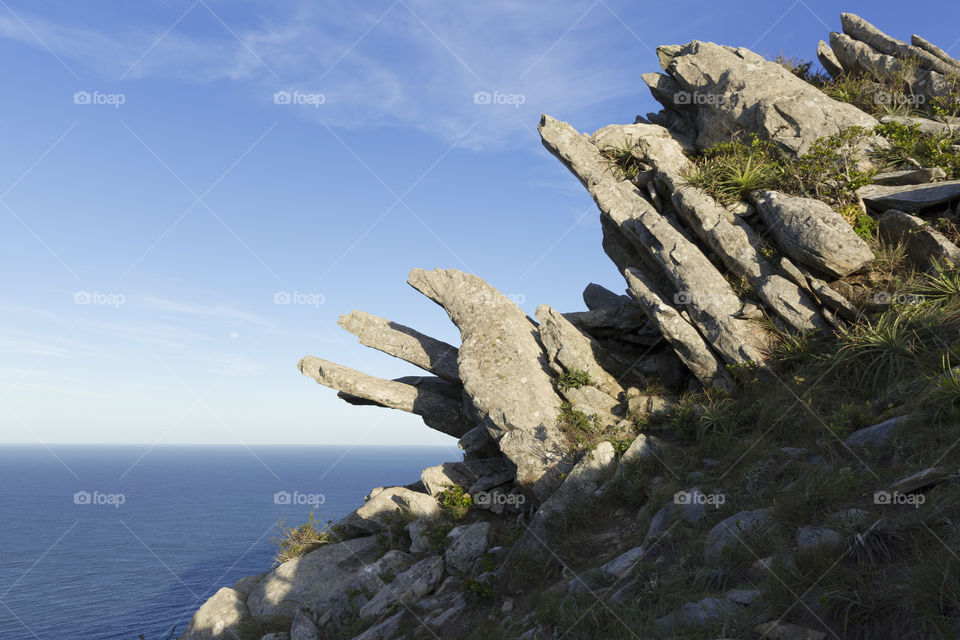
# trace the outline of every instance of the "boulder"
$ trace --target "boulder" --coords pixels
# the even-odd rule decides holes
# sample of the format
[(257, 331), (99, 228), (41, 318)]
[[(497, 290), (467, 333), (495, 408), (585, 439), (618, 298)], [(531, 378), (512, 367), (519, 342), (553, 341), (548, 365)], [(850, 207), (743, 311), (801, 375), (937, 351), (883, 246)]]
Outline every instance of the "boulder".
[(411, 554), (418, 554), (430, 551), (432, 547), (430, 541), (426, 535), (432, 523), (431, 519), (418, 519), (407, 525), (406, 529), (411, 539), (411, 546), (409, 550)]
[(225, 640), (234, 638), (241, 630), (241, 626), (249, 620), (250, 614), (247, 606), (239, 594), (233, 589), (223, 587), (200, 607), (195, 613), (180, 640)]
[(953, 180), (923, 185), (867, 185), (857, 190), (858, 194), (868, 206), (876, 210), (886, 210), (893, 209), (909, 213), (960, 199), (960, 180)]
[(624, 273), (630, 294), (643, 308), (651, 322), (656, 326), (681, 360), (704, 386), (730, 392), (733, 388), (733, 382), (722, 363), (715, 355), (701, 335), (686, 319), (659, 294), (652, 289), (652, 285), (641, 272), (633, 269), (627, 269)]
[(405, 383), (381, 379), (313, 356), (308, 356), (299, 361), (298, 368), (302, 374), (312, 378), (320, 384), (369, 401), (378, 405), (410, 412), (420, 416), (429, 427), (458, 438), (475, 426), (464, 412), (462, 402), (442, 394)]
[(724, 597), (728, 600), (742, 606), (748, 606), (757, 600), (761, 596), (762, 592), (757, 589), (734, 589), (727, 591)]
[(612, 578), (619, 580), (625, 577), (642, 558), (646, 553), (645, 547), (641, 546), (637, 546), (621, 554), (601, 567), (601, 570)]
[(948, 261), (960, 265), (960, 249), (925, 221), (902, 211), (889, 210), (878, 219), (880, 233), (889, 241), (902, 244), (906, 248), (908, 261), (923, 270), (929, 270), (933, 268), (935, 260), (941, 263)]
[(589, 283), (582, 293), (583, 300), (589, 310), (593, 310), (611, 307), (615, 308), (623, 305), (634, 305), (633, 301), (627, 296), (615, 293), (598, 284), (593, 283)]
[(572, 405), (573, 410), (582, 412), (588, 416), (597, 416), (602, 427), (609, 427), (615, 425), (621, 420), (624, 413), (619, 401), (595, 387), (587, 385), (579, 388), (572, 388), (561, 391), (561, 395)]
[(629, 397), (627, 405), (628, 413), (638, 413), (646, 416), (666, 414), (673, 410), (676, 405), (677, 400), (677, 396), (668, 396), (649, 394), (642, 394), (637, 396)]
[(779, 64), (771, 62), (744, 48), (735, 49), (707, 42), (693, 41), (673, 51), (666, 62), (660, 59), (664, 69), (696, 103), (697, 148), (704, 149), (747, 132), (755, 132), (763, 138), (771, 140), (788, 152), (800, 155), (805, 154), (811, 143), (828, 132), (834, 132), (853, 126), (871, 128), (877, 124), (875, 119), (851, 105), (835, 101)]
[(391, 605), (398, 602), (405, 602), (422, 597), (433, 590), (440, 582), (443, 576), (444, 562), (440, 556), (431, 556), (417, 563), (399, 575), (392, 581), (381, 588), (359, 611), (360, 617), (368, 617), (379, 616), (386, 612)]
[[(960, 124), (937, 121), (926, 118), (914, 116), (884, 116), (880, 118), (880, 122), (885, 124), (890, 123), (897, 123), (909, 127), (916, 126), (921, 133), (929, 135), (960, 135)], [(934, 171), (934, 169), (919, 169), (925, 171)]]
[(448, 570), (454, 570), (468, 575), (474, 563), (486, 552), (490, 545), (491, 533), (491, 525), (487, 522), (479, 522), (474, 524), (456, 527), (447, 534), (448, 539), (452, 541), (445, 551), (444, 557)]
[(819, 40), (817, 50), (817, 57), (821, 64), (830, 76), (835, 79), (839, 77), (843, 74), (843, 67), (830, 47), (824, 40)]
[(403, 487), (393, 487), (384, 489), (372, 496), (363, 505), (340, 521), (337, 526), (343, 527), (368, 533), (375, 533), (391, 526), (398, 514), (411, 519), (421, 518), (434, 519), (439, 516), (439, 506), (436, 500), (430, 495), (413, 491)]
[(355, 574), (364, 563), (372, 561), (378, 551), (376, 537), (369, 536), (332, 544), (328, 544), (299, 558), (287, 561), (272, 570), (257, 586), (246, 601), (252, 616), (259, 621), (270, 622), (289, 622), (300, 607), (305, 608), (318, 616), (330, 612), (335, 619), (348, 610), (347, 591), (359, 587), (359, 582)]
[(557, 426), (561, 400), (555, 392), (536, 329), (524, 312), (505, 296), (478, 277), (455, 270), (435, 270), (430, 272), (415, 268), (410, 274), (408, 283), (444, 308), (461, 333), (462, 344), (459, 350), (459, 373), (467, 395), (487, 427), (499, 433), (498, 443), (502, 452), (517, 468), (517, 482), (531, 489), (538, 498), (545, 499), (557, 485), (561, 474), (570, 469), (567, 459), (568, 445), (565, 436)]
[(932, 467), (915, 473), (900, 479), (895, 482), (885, 490), (889, 493), (896, 493), (905, 494), (914, 493), (934, 485), (945, 479), (949, 474), (948, 470), (942, 467)]
[(727, 518), (713, 527), (707, 535), (704, 548), (704, 555), (708, 564), (716, 565), (723, 561), (724, 550), (734, 548), (742, 543), (739, 541), (744, 532), (758, 529), (766, 526), (770, 520), (769, 509), (764, 508), (751, 511), (742, 511)]
[(605, 369), (601, 361), (609, 363), (612, 359), (598, 342), (581, 331), (562, 315), (548, 305), (541, 305), (537, 308), (536, 316), (539, 323), (539, 334), (553, 371), (558, 374), (574, 371), (584, 371), (590, 375), (591, 384), (608, 395), (615, 398), (624, 391), (618, 380)]
[(403, 325), (360, 311), (353, 310), (350, 314), (342, 315), (337, 322), (341, 327), (357, 336), (360, 343), (406, 361), (448, 381), (459, 384), (459, 379), (457, 359), (458, 351), (456, 347), (425, 335)]
[(232, 588), (238, 594), (241, 599), (245, 600), (254, 589), (259, 582), (268, 574), (265, 573), (244, 577), (239, 579), (234, 583)]
[(892, 171), (878, 174), (873, 177), (873, 184), (888, 186), (895, 186), (925, 184), (947, 178), (944, 170), (938, 167), (932, 168), (921, 168), (905, 170)]
[(459, 486), (470, 491), (480, 491), (512, 480), (514, 476), (513, 470), (509, 469), (502, 458), (489, 458), (454, 462), (448, 462), (437, 466), (424, 469), (421, 475), (421, 479), (427, 492), (432, 496), (436, 496), (444, 490), (452, 487)]
[(898, 426), (907, 420), (907, 416), (899, 416), (887, 420), (878, 424), (860, 429), (850, 434), (844, 441), (845, 445), (852, 448), (880, 447), (886, 445), (889, 440), (895, 432)]
[(758, 212), (785, 253), (793, 259), (836, 277), (842, 277), (858, 270), (875, 258), (864, 240), (857, 235), (846, 221), (828, 205), (818, 200), (788, 195), (768, 190), (757, 192), (755, 198)]

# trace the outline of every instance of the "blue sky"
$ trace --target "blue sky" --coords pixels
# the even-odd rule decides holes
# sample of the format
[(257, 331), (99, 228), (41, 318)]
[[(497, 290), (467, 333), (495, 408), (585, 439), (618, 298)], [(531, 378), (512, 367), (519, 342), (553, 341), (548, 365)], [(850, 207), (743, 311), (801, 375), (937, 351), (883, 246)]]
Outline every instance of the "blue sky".
[[(535, 128), (542, 111), (589, 131), (656, 109), (639, 76), (659, 69), (653, 47), (699, 39), (752, 48), (767, 56), (815, 57), (816, 42), (838, 27), (841, 9), (858, 13), (903, 40), (914, 31), (957, 55), (957, 10), (932, 1), (911, 2), (909, 13), (890, 2), (696, 2), (556, 1), (429, 2), (417, 0), (334, 3), (170, 0), (151, 3), (2, 0), (0, 4), (0, 74), (7, 95), (0, 109), (0, 261), (4, 275), (0, 300), (0, 442), (450, 444), (409, 415), (373, 408), (352, 408), (296, 371), (298, 358), (312, 354), (388, 378), (417, 370), (362, 346), (335, 324), (339, 315), (360, 308), (455, 343), (459, 336), (441, 309), (404, 284), (410, 268), (453, 267), (476, 273), (519, 301), (530, 315), (541, 302), (565, 311), (581, 309), (580, 291), (591, 280), (621, 291), (622, 281), (601, 250), (598, 214), (580, 186), (539, 144)], [(492, 104), (476, 104), (476, 92), (495, 94)], [(278, 292), (291, 293), (293, 304), (275, 304)], [(293, 104), (276, 104), (275, 93), (287, 91)]]

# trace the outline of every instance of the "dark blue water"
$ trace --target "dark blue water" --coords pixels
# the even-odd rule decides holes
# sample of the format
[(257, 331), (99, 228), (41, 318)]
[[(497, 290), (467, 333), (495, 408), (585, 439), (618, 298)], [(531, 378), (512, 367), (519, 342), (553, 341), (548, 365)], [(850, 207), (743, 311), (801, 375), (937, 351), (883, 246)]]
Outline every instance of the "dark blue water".
[[(175, 622), (182, 633), (193, 611), (215, 591), (241, 577), (266, 571), (271, 566), (277, 522), (295, 525), (305, 520), (311, 511), (310, 496), (319, 495), (316, 515), (324, 519), (338, 519), (359, 505), (372, 487), (405, 484), (416, 481), (422, 468), (455, 458), (450, 449), (439, 447), (230, 447), (157, 447), (147, 452), (146, 446), (8, 446), (0, 447), (0, 640), (135, 639), (142, 633), (149, 640), (165, 638)], [(276, 504), (276, 492), (290, 493), (289, 504)]]

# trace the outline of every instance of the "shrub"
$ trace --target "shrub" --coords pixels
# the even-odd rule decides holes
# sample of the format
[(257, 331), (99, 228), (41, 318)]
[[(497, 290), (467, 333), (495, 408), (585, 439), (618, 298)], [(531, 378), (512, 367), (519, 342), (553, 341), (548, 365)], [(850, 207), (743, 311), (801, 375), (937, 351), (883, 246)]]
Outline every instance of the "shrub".
[(758, 189), (775, 188), (782, 169), (777, 162), (776, 155), (771, 143), (761, 140), (756, 134), (752, 134), (748, 144), (736, 140), (726, 143), (720, 143), (704, 151), (693, 172), (685, 178), (692, 185), (706, 191), (725, 204), (733, 204), (745, 198), (750, 192)]
[(619, 178), (633, 181), (638, 177), (642, 169), (641, 161), (633, 153), (635, 145), (630, 144), (629, 140), (625, 140), (622, 145), (602, 150), (601, 155), (608, 161), (608, 166)]
[(307, 521), (294, 528), (288, 528), (282, 524), (278, 525), (279, 534), (274, 542), (276, 549), (274, 560), (276, 565), (304, 555), (327, 543), (337, 542), (338, 538), (330, 530), (332, 522), (328, 522), (324, 527), (311, 513)]
[(909, 166), (938, 167), (944, 170), (950, 179), (960, 177), (960, 155), (950, 148), (957, 143), (957, 136), (949, 133), (929, 134), (921, 132), (918, 125), (905, 125), (894, 122), (880, 125), (873, 130), (889, 142), (889, 148), (877, 148), (874, 152), (875, 158), (891, 167)]
[(440, 506), (441, 513), (456, 522), (462, 520), (473, 506), (473, 502), (471, 497), (461, 486), (455, 486), (441, 492), (437, 497), (438, 502)]
[(592, 384), (590, 374), (585, 370), (573, 369), (575, 370), (566, 371), (559, 376), (557, 380), (557, 386), (562, 392), (570, 389), (577, 389)]

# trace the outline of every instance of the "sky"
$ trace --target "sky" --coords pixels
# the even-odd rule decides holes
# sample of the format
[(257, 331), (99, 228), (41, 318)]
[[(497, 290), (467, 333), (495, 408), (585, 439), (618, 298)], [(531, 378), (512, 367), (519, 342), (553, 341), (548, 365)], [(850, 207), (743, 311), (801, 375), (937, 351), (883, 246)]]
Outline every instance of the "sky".
[(431, 431), (415, 416), (373, 407), (352, 407), (296, 370), (298, 359), (313, 354), (385, 378), (418, 374), (416, 368), (365, 347), (336, 325), (339, 315), (360, 308), (458, 345), (459, 335), (443, 310), (405, 284), (411, 268), (455, 268), (477, 274), (511, 297), (530, 315), (544, 302), (564, 312), (584, 309), (580, 291), (591, 281), (622, 292), (622, 280), (601, 249), (598, 211), (577, 181), (541, 147), (535, 128), (543, 112), (589, 132), (658, 109), (639, 75), (659, 69), (654, 47), (697, 39), (748, 47), (764, 55), (815, 59), (817, 42), (839, 27), (840, 11), (856, 12), (901, 40), (915, 32), (959, 56), (956, 26), (960, 8), (926, 0), (903, 4), (858, 1), (636, 2), (605, 0), (438, 2), (419, 0), (328, 2), (224, 0), (108, 1), (0, 0), (0, 79), (7, 95), (0, 107), (0, 403), (0, 443), (452, 445), (452, 439)]

